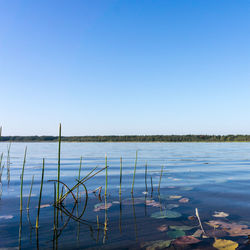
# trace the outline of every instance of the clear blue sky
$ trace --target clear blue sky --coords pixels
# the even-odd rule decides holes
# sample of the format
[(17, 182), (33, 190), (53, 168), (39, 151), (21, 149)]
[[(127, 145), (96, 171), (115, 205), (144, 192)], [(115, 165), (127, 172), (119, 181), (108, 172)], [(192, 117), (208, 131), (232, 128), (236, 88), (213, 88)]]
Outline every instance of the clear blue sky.
[(3, 127), (3, 135), (57, 135), (58, 123), (62, 123), (64, 135), (156, 134), (225, 134), (250, 133), (250, 4), (248, 0), (134, 0), (114, 1), (110, 0), (38, 1), (0, 0), (0, 123)]

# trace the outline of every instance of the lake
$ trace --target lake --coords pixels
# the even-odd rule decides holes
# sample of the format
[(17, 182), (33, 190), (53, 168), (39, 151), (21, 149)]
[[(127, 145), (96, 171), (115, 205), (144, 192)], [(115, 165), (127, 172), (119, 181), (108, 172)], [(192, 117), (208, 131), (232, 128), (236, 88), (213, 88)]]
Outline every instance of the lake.
[[(0, 155), (3, 151), (2, 165), (4, 165), (1, 183), (0, 218), (0, 248), (16, 248), (31, 249), (35, 248), (48, 249), (83, 249), (139, 249), (219, 249), (220, 245), (230, 244), (241, 249), (250, 249), (248, 237), (250, 230), (250, 143), (61, 143), (61, 180), (71, 189), (77, 182), (79, 173), (80, 157), (82, 157), (81, 172), (81, 178), (87, 175), (93, 168), (97, 167), (93, 173), (105, 167), (105, 154), (107, 154), (107, 193), (106, 200), (104, 193), (106, 180), (105, 169), (84, 183), (87, 189), (88, 198), (82, 185), (67, 196), (60, 208), (54, 208), (54, 182), (57, 178), (58, 154), (58, 143), (2, 143), (0, 145)], [(38, 203), (39, 197), (43, 157), (45, 161), (44, 179), (38, 231), (35, 229)], [(27, 157), (24, 171), (23, 198), (23, 210), (20, 214), (20, 176), (22, 171), (24, 152), (27, 145)], [(34, 182), (30, 199), (29, 210), (26, 209), (32, 180), (34, 175)], [(133, 195), (131, 191), (137, 151), (138, 156), (136, 166)], [(122, 172), (121, 195), (119, 195), (120, 183), (120, 164), (122, 156)], [(54, 229), (55, 214), (58, 214), (57, 230)], [(65, 187), (60, 184), (60, 190), (67, 191)], [(99, 189), (94, 192), (98, 187), (103, 187), (99, 196)], [(145, 179), (145, 168), (147, 164), (147, 173)], [(78, 203), (73, 199), (79, 196)], [(9, 159), (7, 152), (10, 144)]]

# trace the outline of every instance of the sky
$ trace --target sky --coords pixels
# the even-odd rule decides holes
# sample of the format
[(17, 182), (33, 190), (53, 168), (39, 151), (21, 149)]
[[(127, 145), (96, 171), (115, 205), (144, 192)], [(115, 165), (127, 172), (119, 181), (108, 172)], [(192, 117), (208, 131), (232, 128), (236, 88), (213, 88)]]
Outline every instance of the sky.
[(81, 135), (127, 135), (182, 134), (250, 134), (250, 2), (246, 0), (117, 0), (52, 0), (35, 1), (31, 0), (0, 0), (0, 124), (3, 128), (3, 135), (58, 135), (58, 124), (62, 122), (62, 134), (66, 136)]

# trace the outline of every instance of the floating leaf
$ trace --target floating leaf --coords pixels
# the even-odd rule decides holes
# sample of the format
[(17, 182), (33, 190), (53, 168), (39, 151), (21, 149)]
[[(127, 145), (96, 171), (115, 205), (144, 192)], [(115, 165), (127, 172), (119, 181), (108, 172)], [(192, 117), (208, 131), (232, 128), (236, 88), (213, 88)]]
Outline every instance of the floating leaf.
[(162, 211), (156, 212), (151, 215), (151, 217), (156, 219), (171, 218), (177, 218), (181, 216), (181, 214), (177, 212), (169, 210), (164, 210)]
[(202, 235), (203, 231), (201, 229), (197, 229), (199, 230), (196, 230), (192, 236), (195, 237), (200, 237)]
[(247, 225), (242, 225), (235, 223), (228, 223), (220, 221), (209, 221), (207, 224), (215, 228), (221, 227), (222, 229), (230, 234), (230, 236), (246, 236), (250, 235), (250, 230)]
[(176, 226), (174, 225), (169, 227), (172, 229), (177, 230), (181, 230), (185, 231), (193, 229), (194, 227), (184, 225), (180, 226)]
[(169, 238), (174, 239), (179, 238), (177, 237), (185, 236), (185, 232), (181, 230), (175, 230), (171, 231), (168, 231), (167, 234)]
[(160, 226), (156, 229), (161, 232), (167, 231), (168, 227), (166, 224), (164, 224)]
[(171, 240), (157, 240), (159, 241), (146, 242), (141, 244), (140, 247), (142, 248), (146, 248), (146, 250), (153, 250), (160, 249), (164, 249), (170, 246), (171, 242)]
[(112, 205), (112, 203), (106, 203), (106, 206), (105, 203), (99, 203), (95, 205), (94, 208), (94, 212), (99, 212), (97, 211), (109, 209)]
[(228, 213), (222, 212), (215, 212), (213, 216), (214, 217), (223, 217), (221, 218), (225, 217), (228, 217), (230, 215)]
[(194, 190), (193, 189), (193, 187), (182, 187), (181, 190), (188, 191)]
[(224, 237), (228, 235), (228, 234), (225, 230), (215, 229), (209, 229), (211, 230), (206, 230), (206, 235), (213, 238), (216, 237), (220, 237), (218, 238), (223, 237)]
[(177, 204), (167, 204), (166, 207), (167, 209), (171, 209), (179, 207), (179, 205)]
[(169, 195), (169, 199), (178, 199), (182, 198), (182, 196), (176, 195), (171, 195), (170, 197)]
[(189, 201), (189, 199), (187, 198), (183, 198), (178, 201), (181, 203), (188, 203)]
[(238, 247), (238, 243), (235, 242), (230, 240), (219, 239), (215, 239), (215, 243), (214, 241), (213, 247), (218, 249), (221, 250), (234, 250)]
[(161, 207), (161, 204), (160, 203), (155, 201), (156, 200), (146, 200), (146, 205), (149, 206), (157, 207)]
[(0, 216), (0, 219), (6, 219), (4, 220), (11, 219), (15, 216), (11, 215), (2, 215), (4, 216)]
[(49, 204), (44, 204), (39, 206), (41, 207), (39, 208), (44, 208), (52, 206)]
[(178, 238), (173, 242), (173, 243), (177, 245), (183, 245), (194, 244), (199, 242), (201, 241), (192, 236), (182, 236)]

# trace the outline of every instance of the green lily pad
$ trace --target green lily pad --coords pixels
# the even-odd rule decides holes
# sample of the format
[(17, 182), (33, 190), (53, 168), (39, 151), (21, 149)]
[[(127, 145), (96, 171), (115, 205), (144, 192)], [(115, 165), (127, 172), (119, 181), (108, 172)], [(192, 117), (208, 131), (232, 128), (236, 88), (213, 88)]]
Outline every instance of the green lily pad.
[(187, 226), (185, 225), (181, 226), (177, 226), (173, 225), (174, 226), (170, 226), (170, 229), (177, 230), (187, 231), (193, 229), (194, 227)]
[(167, 209), (171, 209), (179, 207), (179, 205), (177, 204), (167, 204), (166, 207)]
[(171, 218), (177, 218), (181, 216), (181, 214), (177, 212), (169, 210), (164, 210), (162, 211), (156, 212), (151, 215), (151, 217), (156, 219)]
[(143, 248), (147, 248), (145, 249), (149, 250), (164, 249), (170, 246), (171, 242), (171, 240), (156, 240), (158, 241), (146, 242), (141, 244), (140, 247)]
[(189, 191), (193, 190), (193, 187), (182, 187), (181, 190), (185, 191)]
[(171, 231), (168, 231), (167, 234), (169, 238), (174, 239), (179, 238), (177, 237), (185, 236), (185, 232), (182, 230), (175, 230)]

